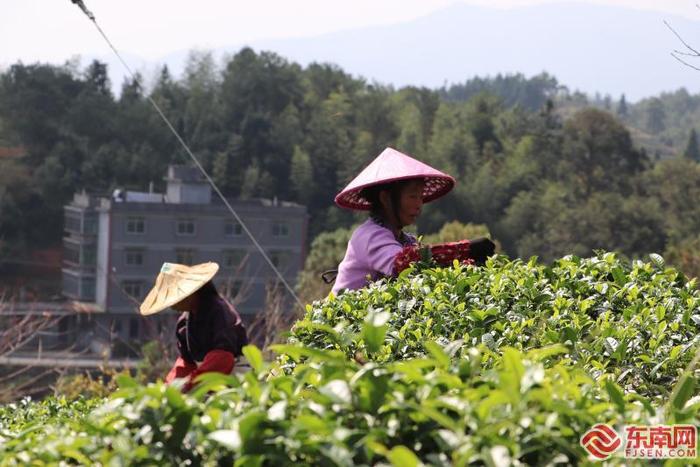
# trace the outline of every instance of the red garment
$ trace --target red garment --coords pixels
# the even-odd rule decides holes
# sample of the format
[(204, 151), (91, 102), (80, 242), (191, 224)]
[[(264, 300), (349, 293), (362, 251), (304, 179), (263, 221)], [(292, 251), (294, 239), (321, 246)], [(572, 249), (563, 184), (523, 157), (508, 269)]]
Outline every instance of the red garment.
[(462, 241), (437, 244), (427, 246), (415, 245), (406, 246), (396, 257), (394, 263), (394, 271), (397, 274), (407, 268), (413, 263), (419, 261), (424, 255), (424, 250), (429, 248), (428, 258), (442, 266), (451, 266), (455, 259), (464, 264), (474, 264), (474, 261), (470, 254), (470, 246), (471, 244), (469, 240), (462, 240)]
[(408, 245), (401, 250), (397, 255), (394, 260), (394, 273), (397, 274), (406, 269), (413, 263), (419, 261), (421, 256), (420, 253), (420, 245)]
[(168, 374), (165, 379), (165, 384), (170, 384), (175, 379), (184, 378), (190, 375), (193, 371), (197, 369), (197, 365), (189, 363), (182, 359), (182, 357), (178, 357), (174, 365)]
[(217, 372), (225, 374), (230, 374), (235, 365), (235, 358), (232, 353), (224, 350), (215, 349), (208, 352), (204, 358), (203, 362), (198, 366), (187, 362), (179, 356), (165, 380), (166, 384), (170, 384), (175, 378), (187, 378), (187, 382), (183, 389), (184, 392), (188, 392), (192, 387), (197, 376), (209, 372)]
[(473, 259), (471, 255), (471, 242), (468, 240), (464, 240), (460, 241), (431, 245), (431, 251), (433, 260), (439, 264), (445, 266), (451, 266), (454, 260), (457, 260), (462, 263), (467, 264), (473, 264)]

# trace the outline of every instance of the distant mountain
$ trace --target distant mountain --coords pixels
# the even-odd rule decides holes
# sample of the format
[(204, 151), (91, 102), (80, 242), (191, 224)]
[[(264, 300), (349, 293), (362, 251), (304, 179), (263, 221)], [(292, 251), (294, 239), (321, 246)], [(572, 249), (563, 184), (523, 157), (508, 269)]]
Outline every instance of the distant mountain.
[[(472, 77), (519, 72), (529, 77), (545, 71), (555, 76), (561, 84), (592, 94), (598, 92), (618, 97), (624, 92), (630, 101), (684, 87), (693, 93), (700, 92), (700, 73), (682, 65), (670, 56), (670, 52), (682, 45), (663, 23), (665, 19), (691, 43), (700, 47), (700, 22), (663, 13), (600, 5), (573, 3), (541, 5), (509, 9), (486, 8), (457, 4), (412, 21), (398, 24), (337, 32), (316, 37), (258, 41), (248, 44), (256, 50), (272, 50), (289, 59), (305, 65), (313, 61), (334, 63), (350, 73), (395, 86), (420, 85), (436, 88), (448, 83), (460, 83)], [(175, 74), (182, 71), (187, 52), (181, 51), (164, 57), (161, 63), (167, 63)], [(115, 61), (109, 58), (116, 88), (122, 82), (123, 74)], [(245, 44), (214, 50), (217, 56), (235, 53)], [(147, 63), (134, 58), (139, 67), (148, 71), (155, 69), (155, 63)]]
[(505, 10), (457, 4), (432, 14), (407, 23), (334, 33), (312, 38), (264, 41), (251, 44), (256, 49), (273, 50), (288, 58), (305, 64), (312, 61), (328, 61), (336, 63), (349, 72), (399, 86), (410, 85), (441, 86), (446, 82), (461, 82), (473, 76), (483, 76), (506, 72), (521, 72), (529, 76), (545, 71), (556, 76), (560, 83), (590, 93), (601, 92), (618, 96), (623, 93), (633, 100), (682, 87), (694, 92), (700, 91), (700, 73), (683, 66), (670, 56), (670, 52), (681, 45), (663, 22), (664, 18), (691, 42), (700, 47), (700, 22), (661, 13), (618, 7), (574, 3), (534, 6)]

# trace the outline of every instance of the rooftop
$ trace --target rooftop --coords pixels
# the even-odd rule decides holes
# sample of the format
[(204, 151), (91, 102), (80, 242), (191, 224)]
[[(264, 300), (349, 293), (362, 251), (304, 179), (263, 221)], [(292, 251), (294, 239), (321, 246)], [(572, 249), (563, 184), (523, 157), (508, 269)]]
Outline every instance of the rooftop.
[[(220, 210), (225, 208), (223, 201), (216, 196), (203, 198), (198, 197), (196, 201), (183, 201), (178, 196), (172, 197), (169, 190), (167, 194), (154, 192), (152, 183), (147, 191), (134, 191), (117, 188), (109, 196), (103, 193), (97, 194), (89, 194), (84, 190), (79, 193), (75, 193), (73, 200), (69, 206), (80, 208), (98, 207), (102, 210), (114, 209), (125, 210), (147, 210), (154, 209), (155, 205), (159, 205), (158, 210), (182, 209), (186, 205), (188, 210), (199, 210), (203, 211)], [(276, 198), (270, 199), (257, 198), (247, 199), (241, 199), (227, 198), (228, 202), (234, 207), (246, 209), (267, 208), (283, 208), (297, 210), (304, 210), (305, 206), (293, 202), (280, 200)], [(191, 183), (207, 185), (207, 182), (196, 167), (177, 165), (170, 165), (165, 180), (169, 183)]]
[(196, 167), (181, 165), (169, 165), (167, 175), (165, 178), (166, 181), (173, 182), (206, 183), (206, 181), (200, 170)]

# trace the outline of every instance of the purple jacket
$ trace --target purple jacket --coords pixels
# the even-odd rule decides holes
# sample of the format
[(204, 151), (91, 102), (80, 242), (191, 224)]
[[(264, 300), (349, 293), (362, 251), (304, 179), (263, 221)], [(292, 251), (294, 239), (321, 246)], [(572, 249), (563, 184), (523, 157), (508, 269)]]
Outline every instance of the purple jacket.
[(354, 231), (348, 244), (345, 256), (338, 269), (338, 273), (332, 290), (335, 294), (344, 289), (355, 290), (366, 286), (369, 282), (384, 276), (392, 276), (394, 267), (394, 260), (398, 253), (406, 246), (416, 242), (415, 238), (403, 232), (399, 242), (391, 230), (383, 226), (371, 217)]

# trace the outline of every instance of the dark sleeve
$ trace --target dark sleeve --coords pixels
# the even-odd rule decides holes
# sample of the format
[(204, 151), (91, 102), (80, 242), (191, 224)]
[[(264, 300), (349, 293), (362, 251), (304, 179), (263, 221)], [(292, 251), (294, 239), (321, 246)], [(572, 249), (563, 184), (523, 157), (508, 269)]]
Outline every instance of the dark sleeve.
[(213, 336), (211, 350), (224, 350), (230, 352), (236, 357), (242, 356), (242, 347), (248, 344), (248, 337), (240, 316), (233, 306), (222, 298), (217, 300), (216, 326), (213, 332)]
[(188, 314), (184, 313), (180, 315), (176, 324), (176, 333), (177, 347), (181, 358), (186, 362), (190, 364), (195, 364), (195, 360), (192, 355), (188, 348), (187, 343), (187, 338), (186, 334), (187, 330), (187, 315)]
[(403, 238), (401, 243), (405, 246), (415, 245), (419, 244), (417, 238), (412, 233), (406, 232), (402, 232)]

